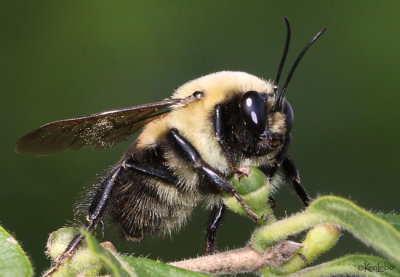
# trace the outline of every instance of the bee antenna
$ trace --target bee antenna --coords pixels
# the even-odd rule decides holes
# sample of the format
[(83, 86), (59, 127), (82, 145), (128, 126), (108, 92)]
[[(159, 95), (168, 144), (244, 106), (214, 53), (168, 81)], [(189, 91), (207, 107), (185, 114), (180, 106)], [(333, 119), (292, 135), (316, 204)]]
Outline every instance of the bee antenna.
[(281, 108), (282, 106), (282, 101), (286, 91), (288, 85), (290, 81), (297, 66), (304, 55), (307, 51), (312, 45), (312, 44), (328, 29), (324, 28), (316, 34), (313, 38), (313, 39), (308, 42), (296, 59), (294, 63), (291, 68), (285, 83), (279, 95), (274, 104), (273, 110), (275, 111)]
[(277, 97), (278, 90), (278, 86), (281, 74), (287, 55), (290, 43), (291, 31), (290, 24), (287, 17), (285, 15), (284, 20), (286, 25), (287, 31), (286, 40), (284, 50), (281, 59), (277, 74), (277, 75), (274, 82), (274, 92)]

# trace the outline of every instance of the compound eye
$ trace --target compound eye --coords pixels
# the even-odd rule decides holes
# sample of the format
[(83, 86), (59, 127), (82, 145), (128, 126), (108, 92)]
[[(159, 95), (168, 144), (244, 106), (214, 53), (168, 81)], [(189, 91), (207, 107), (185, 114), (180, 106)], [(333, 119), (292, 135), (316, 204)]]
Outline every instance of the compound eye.
[(250, 91), (245, 93), (242, 97), (240, 104), (240, 110), (241, 116), (248, 129), (255, 134), (260, 135), (265, 131), (267, 122), (267, 109), (266, 105), (264, 101), (264, 97), (259, 93), (254, 91)]
[(285, 101), (285, 105), (284, 112), (286, 116), (286, 128), (288, 134), (291, 130), (294, 120), (294, 113), (292, 107), (288, 101), (286, 99)]

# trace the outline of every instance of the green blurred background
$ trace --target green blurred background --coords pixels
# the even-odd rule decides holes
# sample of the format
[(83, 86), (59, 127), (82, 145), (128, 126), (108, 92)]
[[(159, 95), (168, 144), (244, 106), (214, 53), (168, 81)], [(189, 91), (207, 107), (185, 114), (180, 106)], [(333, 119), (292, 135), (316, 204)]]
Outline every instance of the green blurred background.
[[(292, 42), (284, 78), (290, 65), (306, 42), (324, 26), (329, 30), (309, 51), (300, 65), (289, 87), (287, 95), (295, 111), (294, 140), (290, 150), (300, 170), (303, 183), (312, 196), (332, 194), (350, 198), (369, 210), (386, 212), (399, 211), (399, 140), (400, 93), (398, 87), (400, 71), (400, 1), (175, 1), (69, 1), (3, 1), (0, 10), (0, 36), (1, 146), (0, 223), (15, 234), (31, 257), (38, 273), (48, 265), (44, 252), (47, 236), (52, 231), (73, 221), (73, 204), (79, 200), (83, 187), (91, 184), (111, 164), (117, 161), (130, 142), (102, 152), (82, 151), (65, 151), (44, 158), (16, 154), (13, 149), (15, 141), (23, 135), (47, 122), (123, 107), (156, 101), (167, 97), (182, 83), (202, 75), (221, 70), (241, 70), (269, 79), (275, 78), (285, 38), (284, 15), (288, 16), (292, 25)], [(120, 251), (167, 260), (195, 256), (204, 251), (204, 228), (209, 214), (199, 207), (187, 227), (172, 238), (145, 239), (141, 244), (123, 242), (114, 226), (107, 225), (106, 236)], [(254, 225), (250, 220), (229, 213), (218, 235), (218, 248), (223, 250), (244, 245)], [(276, 213), (282, 217), (301, 208), (300, 201), (286, 186), (278, 192)], [(345, 253), (370, 251), (346, 233), (334, 250), (321, 258), (325, 260)]]

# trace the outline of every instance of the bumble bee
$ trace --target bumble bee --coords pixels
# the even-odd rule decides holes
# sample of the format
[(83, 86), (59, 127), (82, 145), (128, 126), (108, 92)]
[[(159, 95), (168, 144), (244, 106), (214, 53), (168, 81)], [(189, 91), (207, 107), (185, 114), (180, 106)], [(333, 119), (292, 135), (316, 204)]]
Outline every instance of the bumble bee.
[[(297, 169), (287, 153), (290, 142), (290, 133), (294, 118), (292, 107), (285, 97), (287, 86), (301, 58), (313, 43), (326, 29), (321, 30), (305, 47), (293, 64), (283, 88), (279, 91), (278, 86), (281, 73), (288, 51), (290, 39), (290, 25), (285, 17), (287, 32), (286, 42), (277, 76), (273, 83), (244, 72), (224, 71), (207, 75), (191, 81), (178, 88), (171, 98), (160, 102), (100, 113), (82, 117), (58, 121), (47, 124), (21, 138), (15, 146), (18, 153), (32, 153), (36, 155), (47, 155), (63, 149), (77, 149), (87, 146), (97, 149), (105, 149), (127, 139), (142, 128), (141, 134), (123, 156), (95, 188), (87, 212), (87, 229), (92, 230), (101, 223), (103, 215), (108, 214), (112, 220), (118, 224), (127, 239), (138, 241), (145, 235), (168, 234), (178, 229), (186, 222), (192, 211), (203, 200), (211, 210), (206, 239), (206, 253), (211, 254), (214, 250), (216, 232), (225, 208), (221, 198), (221, 192), (233, 195), (254, 219), (259, 220), (225, 177), (229, 174), (239, 171), (242, 166), (258, 166), (270, 179), (273, 185), (277, 186), (276, 170), (281, 169), (305, 205), (311, 201), (301, 184)], [(55, 270), (71, 257), (83, 241), (83, 235), (77, 235), (59, 258)]]

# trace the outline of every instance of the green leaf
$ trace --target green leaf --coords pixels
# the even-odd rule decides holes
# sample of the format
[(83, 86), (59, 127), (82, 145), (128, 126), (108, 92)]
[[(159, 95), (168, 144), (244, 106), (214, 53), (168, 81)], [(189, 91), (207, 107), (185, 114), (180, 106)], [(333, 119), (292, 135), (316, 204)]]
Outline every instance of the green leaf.
[(365, 244), (370, 246), (387, 257), (392, 262), (399, 266), (400, 264), (400, 232), (394, 226), (398, 226), (398, 216), (384, 215), (385, 220), (369, 212), (346, 199), (334, 196), (324, 196), (314, 200), (305, 211), (271, 224), (263, 226), (254, 232), (251, 240), (251, 244), (253, 248), (261, 253), (269, 246), (276, 242), (289, 236), (311, 228), (319, 224), (324, 223), (336, 224), (348, 230), (357, 238)]
[(175, 277), (206, 277), (211, 275), (203, 274), (191, 271), (161, 263), (156, 261), (143, 258), (139, 258), (127, 256), (123, 256), (124, 260), (134, 268), (139, 277), (168, 277), (166, 276)]
[(365, 276), (366, 277), (396, 277), (400, 276), (400, 269), (385, 259), (379, 257), (366, 255), (350, 255), (325, 263), (316, 266), (310, 267), (289, 275), (285, 275), (288, 277), (321, 277), (337, 275)]
[(110, 274), (115, 277), (136, 277), (134, 269), (127, 264), (121, 257), (120, 255), (113, 251), (104, 249), (92, 235), (88, 232), (84, 230), (81, 230), (82, 234), (84, 234), (89, 248), (94, 256), (98, 258), (103, 266), (107, 269)]
[(156, 277), (165, 277), (169, 276), (174, 277), (186, 276), (191, 277), (204, 277), (209, 276), (168, 265), (155, 261), (147, 259), (121, 255), (111, 250), (105, 249), (97, 241), (89, 232), (80, 230), (85, 235), (88, 246), (92, 253), (99, 259), (102, 264), (113, 277), (127, 277), (136, 276), (143, 277), (141, 276)]
[(29, 260), (19, 244), (4, 228), (0, 226), (0, 276), (14, 276), (12, 277), (32, 276), (33, 272), (31, 264)]
[(400, 231), (400, 215), (390, 214), (377, 213), (374, 215), (388, 222), (399, 231)]
[[(400, 232), (390, 223), (358, 206), (352, 202), (346, 199), (334, 196), (324, 196), (313, 201), (308, 210), (309, 213), (319, 214), (324, 221), (340, 225), (348, 230), (367, 245), (369, 245), (383, 254), (398, 265), (400, 265)], [(393, 221), (396, 218), (388, 216), (385, 218)]]

